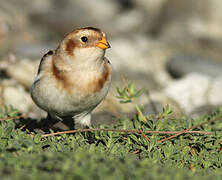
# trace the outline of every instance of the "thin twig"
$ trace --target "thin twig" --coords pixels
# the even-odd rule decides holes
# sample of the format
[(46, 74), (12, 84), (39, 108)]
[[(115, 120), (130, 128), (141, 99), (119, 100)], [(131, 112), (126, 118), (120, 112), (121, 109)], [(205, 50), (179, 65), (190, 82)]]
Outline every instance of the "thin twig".
[[(84, 129), (70, 130), (66, 131), (58, 132), (42, 135), (42, 137), (54, 136), (56, 135), (67, 134), (83, 132), (91, 132), (100, 131), (104, 131), (108, 132), (108, 131), (124, 133), (136, 133), (141, 134), (140, 130), (136, 130), (134, 129), (130, 130), (114, 129), (103, 129), (97, 128), (95, 129)], [(180, 133), (195, 134), (209, 134), (207, 135), (211, 134), (211, 132), (199, 131), (185, 131), (187, 132), (181, 131), (145, 131), (142, 133), (147, 134), (176, 134)]]
[(24, 125), (23, 125), (18, 129), (22, 130), (26, 127), (25, 123)]
[(132, 154), (136, 154), (140, 152), (140, 150), (137, 150), (133, 152), (129, 152)]
[(199, 124), (193, 126), (184, 130), (184, 131), (179, 132), (174, 135), (168, 137), (164, 139), (158, 141), (158, 143), (161, 143), (168, 140), (176, 137), (183, 134), (189, 132), (193, 132), (189, 130), (191, 130), (204, 125), (210, 123), (220, 120), (222, 119), (220, 118), (217, 119), (215, 119), (203, 122)]
[(142, 135), (147, 141), (151, 142), (150, 138), (149, 138), (144, 134), (142, 130), (139, 130), (139, 131)]
[(12, 117), (8, 117), (0, 118), (0, 121), (9, 120), (18, 119), (26, 117), (23, 113), (22, 115), (20, 115)]

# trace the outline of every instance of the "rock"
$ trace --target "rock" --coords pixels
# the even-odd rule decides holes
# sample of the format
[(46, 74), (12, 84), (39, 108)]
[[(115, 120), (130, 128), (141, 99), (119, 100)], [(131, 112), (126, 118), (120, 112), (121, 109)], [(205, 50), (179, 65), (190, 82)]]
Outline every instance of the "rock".
[(72, 1), (73, 0), (68, 0), (64, 2), (55, 1), (51, 1), (51, 8), (35, 9), (30, 13), (31, 20), (52, 30), (57, 32), (62, 35), (63, 35), (71, 31), (76, 27), (89, 26), (95, 26), (99, 27), (107, 32), (108, 30), (106, 27), (112, 20), (118, 13), (119, 9), (118, 3), (116, 1), (96, 0), (92, 1), (84, 0), (78, 0)]
[(15, 56), (11, 54), (8, 58), (1, 61), (0, 64), (0, 69), (5, 71), (8, 76), (16, 81), (20, 84), (24, 86), (26, 89), (30, 89), (31, 86), (38, 68), (39, 61), (32, 61), (28, 59), (19, 59), (15, 57)]
[[(122, 74), (129, 82), (133, 82), (137, 88), (143, 88), (148, 89), (153, 100), (159, 108), (166, 104), (170, 104), (174, 111), (181, 112), (180, 106), (187, 113), (191, 113), (197, 109), (203, 107), (213, 104), (212, 108), (220, 104), (221, 81), (220, 77), (221, 63), (199, 56), (189, 55), (190, 51), (181, 50), (180, 48), (191, 46), (196, 50), (198, 44), (203, 53), (207, 49), (212, 54), (212, 47), (217, 51), (220, 57), (222, 44), (221, 38), (222, 17), (220, 9), (222, 9), (222, 4), (220, 0), (207, 0), (203, 1), (189, 0), (185, 1), (181, 0), (140, 0), (136, 1), (130, 0), (114, 0), (110, 1), (104, 0), (96, 0), (92, 1), (84, 0), (68, 0), (64, 1), (50, 0), (32, 0), (9, 1), (2, 0), (0, 7), (0, 68), (1, 79), (14, 79), (16, 86), (9, 86), (9, 92), (16, 94), (21, 94), (21, 100), (15, 98), (15, 102), (21, 103), (24, 94), (29, 95), (27, 91), (31, 85), (41, 57), (47, 50), (55, 48), (66, 34), (77, 27), (84, 26), (94, 26), (100, 28), (106, 33), (112, 48), (107, 51), (107, 56), (111, 61), (113, 68), (113, 81), (111, 89), (107, 99), (96, 109), (94, 117), (99, 118), (102, 123), (104, 112), (108, 112), (112, 114), (131, 114), (135, 112), (135, 107), (131, 104), (120, 104), (116, 98), (115, 88), (125, 86), (121, 78)], [(136, 102), (147, 110), (146, 113), (153, 113), (149, 101), (144, 94)], [(168, 70), (178, 77), (184, 78), (175, 82), (167, 71), (165, 64), (169, 58), (167, 66)], [(26, 113), (28, 108), (30, 113), (39, 112), (34, 110), (35, 108), (29, 104), (26, 109), (24, 102), (23, 109)], [(172, 56), (178, 49), (182, 52), (188, 52)], [(194, 76), (193, 72), (203, 73)], [(7, 57), (8, 53), (14, 54), (13, 56)], [(112, 116), (108, 115), (109, 122)], [(10, 97), (6, 94), (8, 99), (11, 101)], [(207, 100), (204, 94), (207, 94)]]
[[(37, 27), (36, 23), (31, 24), (28, 12), (34, 7), (31, 6), (36, 3), (30, 4), (28, 0), (23, 0), (19, 1), (19, 3), (15, 0), (10, 1), (2, 0), (0, 4), (0, 47), (1, 51), (0, 52), (0, 56), (4, 57), (6, 53), (13, 52), (11, 53), (16, 53), (16, 56), (20, 55), (23, 57), (32, 57), (37, 58), (37, 48), (41, 48), (36, 46), (39, 44), (43, 50), (46, 46), (43, 44), (49, 44), (48, 42), (56, 39), (54, 31), (49, 32), (45, 27)], [(42, 55), (38, 55), (39, 58)]]
[(40, 62), (40, 60), (44, 54), (48, 52), (49, 50), (57, 48), (56, 47), (56, 43), (53, 44), (53, 43), (49, 45), (50, 44), (42, 43), (29, 43), (25, 42), (27, 43), (19, 43), (19, 46), (14, 47), (13, 51), (16, 55), (17, 56), (23, 58), (37, 59), (38, 58)]
[[(161, 90), (162, 91), (150, 91), (146, 98), (147, 100), (144, 106), (144, 113), (147, 115), (153, 114), (155, 115), (161, 112), (162, 112), (164, 106), (165, 107), (167, 105), (171, 106), (169, 107), (173, 110), (173, 114), (174, 118), (176, 116), (180, 117), (183, 112), (183, 111), (178, 103), (173, 99), (168, 96), (167, 96), (165, 92)], [(154, 106), (156, 107), (153, 107)]]
[(145, 18), (144, 13), (134, 6), (132, 8), (132, 3), (129, 3), (129, 7), (126, 3), (117, 1), (95, 0), (94, 1), (82, 0), (78, 0), (74, 1), (68, 0), (64, 2), (52, 1), (48, 8), (30, 8), (32, 9), (29, 13), (31, 22), (35, 22), (35, 24), (46, 27), (54, 32), (56, 32), (60, 35), (63, 36), (74, 29), (74, 28), (86, 26), (93, 26), (101, 28), (105, 32), (113, 37), (113, 36), (126, 35), (124, 34), (135, 32), (133, 33), (143, 32), (145, 31), (146, 23), (147, 19)]
[(209, 101), (209, 103), (213, 105), (217, 105), (217, 106), (222, 104), (222, 94), (221, 96), (222, 88), (222, 76), (220, 76), (214, 79), (213, 80), (211, 83), (208, 95)]
[(145, 105), (143, 109), (144, 109), (144, 115), (147, 116), (152, 114), (157, 115), (162, 112), (164, 106), (159, 102), (151, 102), (153, 103), (149, 103)]
[(97, 113), (93, 113), (92, 116), (92, 123), (93, 125), (98, 124), (108, 124), (106, 125), (112, 124), (116, 122), (115, 117), (112, 113), (108, 111), (103, 111), (105, 112)]
[(177, 78), (185, 75), (189, 73), (195, 72), (198, 73), (206, 75), (210, 77), (214, 77), (221, 76), (222, 74), (222, 70), (221, 72), (222, 66), (222, 61), (216, 61), (210, 58), (209, 58), (198, 56), (188, 54), (184, 54), (180, 53), (169, 58), (168, 62), (167, 63), (167, 69), (168, 71), (172, 76)]
[(216, 38), (222, 36), (221, 30), (222, 26), (222, 15), (219, 13), (222, 8), (222, 1), (218, 0), (207, 0), (203, 1), (189, 0), (183, 1), (185, 0), (172, 0), (167, 2), (163, 8), (161, 13), (159, 16), (159, 31), (159, 35), (167, 39), (172, 42), (176, 42), (182, 44), (186, 41), (190, 41), (191, 39), (195, 39), (203, 37)]
[(5, 80), (1, 82), (0, 88), (0, 92), (2, 92), (2, 97), (0, 98), (4, 100), (3, 103), (7, 105), (11, 105), (15, 108), (19, 110), (20, 112), (24, 113), (30, 117), (33, 118), (37, 118), (41, 117), (45, 115), (45, 113), (38, 108), (33, 102), (31, 98), (29, 93), (25, 91), (24, 87), (16, 83), (15, 81), (11, 80)]
[(147, 39), (141, 34), (134, 35), (129, 38), (119, 38), (111, 39), (110, 43), (112, 48), (106, 52), (107, 56), (110, 60), (113, 67), (113, 81), (116, 87), (123, 84), (121, 76), (125, 76), (127, 80), (134, 82), (137, 88), (148, 88), (149, 90), (158, 89), (164, 83), (169, 79), (169, 77), (165, 70), (163, 65), (164, 60), (167, 56), (168, 52), (166, 49), (156, 49), (157, 45), (152, 40)]
[(218, 106), (222, 104), (222, 94), (221, 96), (222, 88), (222, 76), (217, 77), (215, 78), (211, 78), (208, 76), (202, 74), (194, 73), (190, 73), (186, 75), (182, 78), (183, 79), (172, 81), (174, 82), (169, 83), (168, 87), (165, 88), (164, 92), (171, 98), (177, 102), (184, 111), (185, 113), (190, 114), (200, 107), (214, 106)]
[[(123, 12), (118, 16), (114, 19), (107, 32), (110, 34), (115, 34), (119, 36), (120, 34), (133, 33), (138, 33), (143, 32), (145, 28), (144, 25), (145, 24), (144, 22), (146, 21), (143, 13), (140, 11), (134, 9), (129, 11)], [(111, 30), (109, 29), (113, 27), (117, 27), (115, 29)]]
[(201, 116), (209, 114), (215, 112), (215, 110), (216, 110), (221, 107), (222, 103), (221, 105), (213, 105), (207, 104), (209, 105), (205, 105), (197, 107), (191, 112), (189, 114), (190, 117), (195, 118), (199, 118)]
[(0, 48), (1, 50), (0, 55), (2, 55), (8, 51), (18, 37), (17, 35), (20, 34), (21, 31), (24, 26), (27, 26), (27, 19), (25, 15), (13, 4), (8, 1), (4, 0), (2, 0), (0, 4)]
[(147, 33), (148, 31), (151, 36), (155, 36), (158, 35), (158, 32), (161, 31), (161, 27), (163, 22), (161, 18), (162, 13), (165, 9), (166, 5), (168, 2), (167, 0), (138, 0), (133, 2), (136, 4), (134, 8), (143, 13), (143, 15), (145, 18), (144, 24), (141, 26), (145, 26), (144, 29)]

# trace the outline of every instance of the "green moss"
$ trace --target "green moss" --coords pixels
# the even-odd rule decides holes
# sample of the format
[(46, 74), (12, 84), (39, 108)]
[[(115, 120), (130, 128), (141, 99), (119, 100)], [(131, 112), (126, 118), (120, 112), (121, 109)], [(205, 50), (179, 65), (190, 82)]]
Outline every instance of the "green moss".
[[(167, 135), (155, 134), (146, 134), (150, 141), (140, 134), (101, 131), (85, 133), (67, 134), (42, 138), (40, 134), (17, 128), (17, 123), (13, 120), (2, 120), (0, 123), (0, 173), (1, 179), (170, 179), (222, 179), (222, 121), (219, 120), (205, 125), (196, 127), (194, 130), (212, 132), (212, 135), (200, 134), (184, 134), (169, 140), (159, 143), (157, 142), (167, 137)], [(155, 131), (180, 131), (203, 122), (215, 119), (220, 119), (222, 116), (222, 109), (218, 109), (214, 113), (195, 119), (191, 119), (186, 117), (176, 118), (172, 118), (172, 110), (167, 105), (159, 115), (144, 116), (138, 105), (134, 105), (138, 112), (132, 120), (122, 116), (119, 120), (117, 124), (109, 126), (108, 128), (130, 129), (136, 129), (140, 128), (144, 131), (150, 130)], [(124, 103), (133, 102), (133, 98), (141, 93), (131, 85), (132, 90), (122, 90), (118, 89), (120, 101)], [(9, 117), (17, 116), (19, 112), (11, 107), (7, 107), (7, 111), (0, 112), (0, 117)]]

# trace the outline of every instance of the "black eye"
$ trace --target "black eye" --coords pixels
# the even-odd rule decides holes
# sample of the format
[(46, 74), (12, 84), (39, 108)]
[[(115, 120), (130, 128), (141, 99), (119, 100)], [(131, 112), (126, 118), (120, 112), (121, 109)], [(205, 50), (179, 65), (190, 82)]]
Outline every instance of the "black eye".
[(87, 42), (88, 38), (86, 36), (82, 36), (84, 37), (81, 37), (82, 42)]

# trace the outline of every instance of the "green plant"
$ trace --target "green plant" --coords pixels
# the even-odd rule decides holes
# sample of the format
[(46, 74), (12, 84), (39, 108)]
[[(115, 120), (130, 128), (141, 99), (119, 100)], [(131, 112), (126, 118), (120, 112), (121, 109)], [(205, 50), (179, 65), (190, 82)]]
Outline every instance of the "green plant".
[[(109, 126), (103, 125), (93, 127), (96, 131), (84, 132), (78, 132), (71, 134), (61, 134), (57, 136), (43, 136), (38, 133), (20, 128), (17, 121), (22, 119), (22, 117), (17, 110), (11, 107), (5, 107), (0, 112), (0, 169), (1, 179), (106, 179), (201, 179), (221, 179), (222, 175), (222, 123), (220, 120), (222, 117), (222, 108), (210, 114), (194, 119), (186, 117), (174, 118), (170, 107), (166, 105), (160, 114), (145, 116), (141, 108), (135, 102), (135, 98), (142, 94), (142, 90), (137, 90), (132, 83), (122, 89), (117, 88), (118, 97), (121, 103), (134, 103), (137, 112), (133, 118), (129, 119), (124, 116), (117, 119), (117, 123)], [(98, 130), (102, 128), (105, 129), (126, 130), (130, 131), (112, 131)], [(154, 132), (172, 131), (172, 135)], [(198, 133), (189, 133), (190, 129)]]

